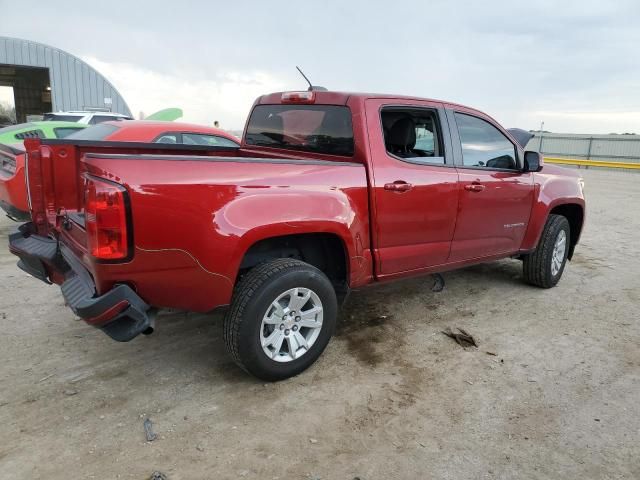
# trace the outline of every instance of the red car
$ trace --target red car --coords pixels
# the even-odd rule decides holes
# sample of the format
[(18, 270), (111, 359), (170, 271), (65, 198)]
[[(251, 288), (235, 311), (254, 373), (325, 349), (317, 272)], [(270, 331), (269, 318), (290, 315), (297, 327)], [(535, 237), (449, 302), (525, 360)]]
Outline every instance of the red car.
[[(222, 130), (205, 126), (185, 123), (152, 121), (108, 121), (79, 131), (68, 137), (78, 140), (97, 141), (134, 142), (191, 145), (215, 147), (239, 147), (239, 139)], [(18, 221), (25, 221), (30, 219), (24, 173), (24, 164), (25, 152), (19, 145), (9, 146), (0, 144), (0, 206), (7, 214), (11, 218)]]
[(257, 99), (248, 120), (240, 148), (142, 145), (64, 140), (27, 140), (32, 221), (10, 236), (10, 250), (20, 258), (19, 266), (39, 279), (60, 284), (64, 298), (75, 313), (116, 340), (125, 341), (153, 331), (155, 309), (167, 307), (204, 312), (227, 305), (223, 336), (230, 354), (240, 367), (263, 379), (276, 380), (295, 375), (310, 366), (323, 351), (335, 329), (339, 305), (350, 289), (388, 280), (443, 271), (508, 257), (522, 259), (524, 281), (543, 288), (555, 287), (578, 242), (584, 221), (585, 203), (579, 172), (544, 164), (539, 152), (523, 151), (523, 147), (493, 119), (480, 111), (453, 103), (408, 97), (313, 91), (268, 94)]

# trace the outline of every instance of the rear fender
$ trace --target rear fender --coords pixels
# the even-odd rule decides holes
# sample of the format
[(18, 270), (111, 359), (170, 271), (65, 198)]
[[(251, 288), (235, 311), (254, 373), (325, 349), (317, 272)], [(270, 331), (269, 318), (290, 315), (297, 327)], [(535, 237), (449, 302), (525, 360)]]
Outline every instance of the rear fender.
[(241, 197), (231, 202), (221, 211), (216, 213), (215, 219), (219, 232), (238, 236), (234, 251), (231, 255), (233, 278), (237, 277), (242, 260), (249, 249), (258, 242), (277, 237), (292, 235), (325, 233), (335, 235), (342, 241), (347, 253), (348, 278), (350, 285), (357, 285), (371, 278), (371, 256), (369, 250), (363, 247), (368, 244), (368, 217), (366, 212), (355, 212), (356, 207), (347, 195), (339, 190), (328, 192), (271, 194)]

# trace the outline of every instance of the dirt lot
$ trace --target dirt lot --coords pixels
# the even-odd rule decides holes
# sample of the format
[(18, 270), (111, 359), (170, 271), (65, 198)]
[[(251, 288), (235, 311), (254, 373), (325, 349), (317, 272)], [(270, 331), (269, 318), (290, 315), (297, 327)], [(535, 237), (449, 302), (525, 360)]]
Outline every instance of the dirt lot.
[[(0, 479), (146, 479), (156, 469), (172, 479), (258, 478), (263, 479), (419, 479), (427, 478), (466, 479), (495, 478), (603, 479), (640, 478), (640, 274), (639, 175), (589, 170), (585, 172), (589, 205), (588, 224), (581, 243), (559, 286), (549, 291), (523, 285), (520, 261), (508, 260), (447, 274), (445, 291), (433, 294), (429, 277), (355, 292), (343, 313), (340, 330), (319, 362), (300, 377), (276, 384), (262, 384), (235, 368), (224, 351), (220, 317), (179, 313), (162, 314), (155, 334), (120, 345), (72, 317), (56, 287), (48, 287), (20, 272), (5, 247), (0, 250), (0, 323)], [(463, 327), (476, 335), (481, 348), (464, 350), (439, 332), (450, 325)], [(159, 438), (150, 444), (144, 440), (143, 421), (148, 415)], [(0, 222), (3, 238), (12, 225), (7, 219)]]

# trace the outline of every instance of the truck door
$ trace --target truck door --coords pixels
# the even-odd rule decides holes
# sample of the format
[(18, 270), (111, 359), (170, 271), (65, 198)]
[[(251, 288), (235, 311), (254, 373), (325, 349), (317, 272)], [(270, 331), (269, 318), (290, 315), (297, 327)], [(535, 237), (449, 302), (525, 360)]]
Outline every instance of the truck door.
[(459, 209), (449, 262), (456, 262), (497, 255), (514, 253), (519, 250), (529, 220), (533, 198), (533, 174), (522, 172), (522, 156), (518, 149), (496, 124), (471, 112), (447, 110), (459, 177)]
[(446, 117), (442, 104), (424, 101), (399, 102), (389, 99), (368, 99), (366, 105), (366, 118), (370, 147), (369, 176), (374, 250), (376, 258), (376, 273), (379, 278), (399, 276), (406, 272), (414, 272), (445, 263), (448, 257), (455, 226), (458, 203), (458, 175), (453, 163), (453, 151)]

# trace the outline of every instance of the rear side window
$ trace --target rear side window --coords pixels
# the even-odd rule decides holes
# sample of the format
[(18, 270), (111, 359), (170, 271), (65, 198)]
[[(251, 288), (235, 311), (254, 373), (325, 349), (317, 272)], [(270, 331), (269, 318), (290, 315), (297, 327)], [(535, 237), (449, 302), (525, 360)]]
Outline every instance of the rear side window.
[(189, 133), (182, 133), (182, 143), (188, 145), (218, 146), (225, 147), (239, 147), (238, 143), (234, 142), (231, 140), (220, 136), (214, 135), (205, 134)]
[(401, 159), (405, 159), (412, 163), (445, 165), (444, 149), (442, 145), (437, 111), (429, 109), (404, 107), (385, 107), (381, 113), (381, 119), (386, 149), (389, 154)]
[(113, 125), (107, 124), (98, 124), (100, 125), (91, 126), (73, 133), (66, 138), (82, 140), (88, 140), (99, 141), (104, 140), (119, 129), (119, 127)]
[(254, 108), (248, 123), (246, 137), (246, 143), (250, 145), (263, 146), (344, 156), (353, 156), (354, 150), (353, 130), (350, 110), (344, 106), (320, 105), (259, 105)]
[(470, 115), (455, 113), (456, 122), (462, 147), (463, 161), (463, 166), (505, 169), (517, 169), (517, 159), (515, 147), (497, 128), (484, 120)]

